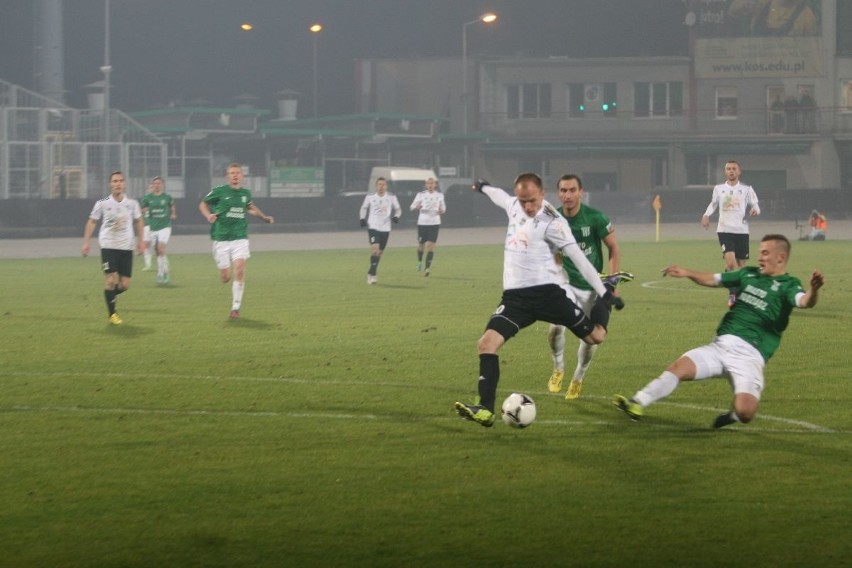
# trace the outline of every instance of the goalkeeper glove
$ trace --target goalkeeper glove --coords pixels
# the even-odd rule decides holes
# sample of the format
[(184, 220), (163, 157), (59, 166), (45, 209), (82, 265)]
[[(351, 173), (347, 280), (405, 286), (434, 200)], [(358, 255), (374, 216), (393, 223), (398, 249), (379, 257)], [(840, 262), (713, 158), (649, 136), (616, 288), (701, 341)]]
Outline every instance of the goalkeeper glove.
[(486, 185), (492, 185), (488, 181), (482, 178), (478, 178), (474, 184), (472, 188), (478, 192), (482, 193), (482, 187)]

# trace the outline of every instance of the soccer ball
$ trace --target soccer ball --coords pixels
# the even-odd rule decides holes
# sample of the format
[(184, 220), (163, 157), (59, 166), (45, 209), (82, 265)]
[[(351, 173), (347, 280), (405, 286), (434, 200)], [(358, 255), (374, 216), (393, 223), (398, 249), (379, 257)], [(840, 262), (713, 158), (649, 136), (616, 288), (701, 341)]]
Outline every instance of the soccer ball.
[(514, 428), (525, 428), (531, 424), (535, 420), (537, 412), (535, 402), (527, 395), (519, 393), (513, 393), (505, 399), (502, 405), (501, 412), (503, 422)]

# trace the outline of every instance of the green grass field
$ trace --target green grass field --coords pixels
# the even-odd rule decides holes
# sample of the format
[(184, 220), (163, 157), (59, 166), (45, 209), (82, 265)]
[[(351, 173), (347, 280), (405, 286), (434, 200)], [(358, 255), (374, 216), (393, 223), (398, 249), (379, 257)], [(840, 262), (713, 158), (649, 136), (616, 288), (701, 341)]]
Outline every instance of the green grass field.
[[(709, 341), (725, 309), (726, 292), (659, 277), (659, 268), (671, 262), (713, 271), (722, 267), (711, 237), (704, 241), (622, 242), (623, 266), (638, 277), (621, 289), (628, 308), (612, 316), (609, 339), (598, 351), (579, 401), (546, 393), (551, 367), (544, 323), (531, 326), (503, 347), (500, 397), (519, 390), (536, 398), (539, 419), (527, 430), (515, 431), (499, 423), (489, 430), (454, 416), (452, 403), (473, 397), (478, 369), (475, 343), (501, 294), (501, 246), (439, 247), (430, 279), (414, 271), (414, 249), (392, 242), (380, 267), (378, 286), (364, 284), (368, 253), (364, 250), (256, 253), (249, 263), (242, 321), (227, 321), (231, 287), (220, 284), (210, 255), (171, 255), (173, 286), (156, 287), (153, 273), (136, 272), (132, 289), (119, 298), (120, 327), (107, 326), (98, 259), (0, 260), (0, 566), (48, 566), (842, 566), (852, 557), (852, 385), (849, 374), (852, 268), (848, 242), (794, 243), (790, 271), (804, 280), (818, 266), (828, 280), (816, 309), (796, 311), (777, 355), (770, 361), (760, 413), (754, 422), (714, 432), (708, 425), (732, 400), (725, 380), (682, 385), (670, 398), (648, 409), (644, 421), (633, 424), (609, 403), (613, 393), (633, 394), (684, 351)], [(569, 337), (566, 356), (572, 369), (577, 345)]]

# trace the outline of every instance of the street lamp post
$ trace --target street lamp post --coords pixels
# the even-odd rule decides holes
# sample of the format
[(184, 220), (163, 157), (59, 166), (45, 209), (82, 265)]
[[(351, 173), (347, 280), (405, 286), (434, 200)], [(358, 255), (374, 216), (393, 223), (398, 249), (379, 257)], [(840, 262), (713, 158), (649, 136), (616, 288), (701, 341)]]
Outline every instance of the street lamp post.
[[(491, 12), (482, 14), (478, 19), (466, 22), (462, 26), (462, 99), (463, 121), (463, 134), (469, 133), (468, 114), (468, 107), (469, 103), (467, 90), (468, 86), (467, 75), (467, 28), (472, 25), (481, 22), (488, 24), (495, 22), (497, 19), (497, 15)], [(467, 175), (468, 165), (468, 145), (465, 139), (463, 142), (463, 175)]]
[(108, 142), (110, 133), (110, 74), (112, 70), (110, 62), (110, 0), (104, 0), (105, 29), (104, 52), (104, 64), (100, 70), (104, 73), (103, 114), (104, 142)]
[(318, 87), (317, 74), (318, 70), (317, 55), (317, 50), (318, 36), (324, 27), (320, 24), (314, 24), (308, 29), (312, 33), (313, 39), (312, 65), (313, 71), (313, 115), (315, 119), (318, 115)]

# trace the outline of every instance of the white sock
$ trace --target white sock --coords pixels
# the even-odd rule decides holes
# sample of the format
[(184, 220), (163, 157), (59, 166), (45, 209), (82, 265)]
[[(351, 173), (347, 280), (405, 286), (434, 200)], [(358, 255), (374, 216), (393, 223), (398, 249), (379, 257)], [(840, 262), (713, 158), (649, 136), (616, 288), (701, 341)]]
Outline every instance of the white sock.
[(157, 269), (158, 275), (162, 275), (166, 273), (167, 271), (165, 267), (165, 257), (157, 255)]
[(144, 267), (146, 268), (150, 268), (151, 266), (151, 259), (152, 255), (150, 249), (150, 247), (146, 247), (146, 248), (143, 254), (144, 262)]
[(582, 383), (584, 376), (588, 369), (598, 345), (591, 345), (581, 341), (577, 353), (578, 359), (578, 363), (573, 376), (573, 380), (577, 382)]
[(551, 325), (548, 334), (548, 342), (550, 347), (554, 370), (564, 370), (564, 357), (565, 335), (565, 329), (563, 326)]
[(670, 395), (677, 387), (679, 383), (677, 376), (668, 371), (664, 371), (660, 376), (649, 383), (632, 397), (634, 401), (645, 407), (653, 403)]
[(235, 280), (232, 284), (232, 296), (233, 300), (232, 305), (232, 310), (238, 310), (240, 309), (245, 286), (245, 282), (240, 282)]
[(164, 275), (169, 273), (169, 263), (167, 255), (163, 255), (159, 257), (158, 258), (158, 259), (162, 259), (163, 266), (162, 270)]

